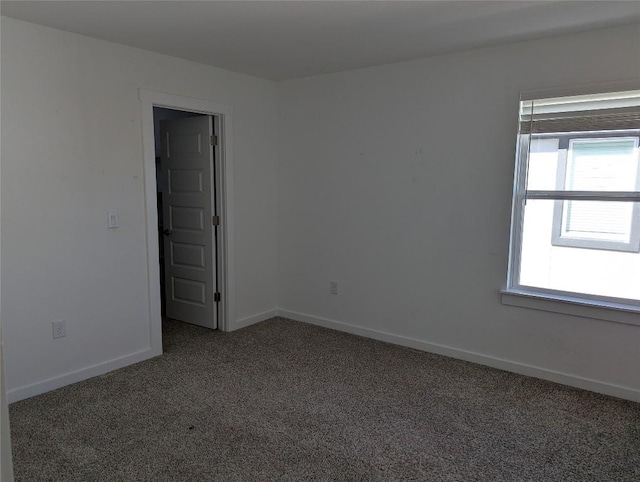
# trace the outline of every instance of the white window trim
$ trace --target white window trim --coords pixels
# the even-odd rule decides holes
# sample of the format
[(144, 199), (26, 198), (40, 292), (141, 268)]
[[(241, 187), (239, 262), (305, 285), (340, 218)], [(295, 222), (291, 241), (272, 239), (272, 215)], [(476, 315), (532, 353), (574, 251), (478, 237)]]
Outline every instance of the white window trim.
[(569, 315), (632, 325), (640, 326), (640, 306), (633, 305), (619, 301), (605, 301), (601, 299), (590, 299), (581, 294), (577, 295), (553, 293), (548, 293), (538, 288), (527, 289), (523, 288), (518, 289), (513, 288), (500, 290), (502, 304), (507, 305)]

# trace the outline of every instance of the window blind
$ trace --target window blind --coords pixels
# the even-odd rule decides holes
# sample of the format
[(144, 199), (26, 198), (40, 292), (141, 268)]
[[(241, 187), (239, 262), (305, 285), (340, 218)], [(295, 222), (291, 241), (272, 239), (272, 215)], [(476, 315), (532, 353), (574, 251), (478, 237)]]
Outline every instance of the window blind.
[(564, 233), (571, 236), (597, 239), (615, 237), (622, 241), (628, 241), (630, 236), (633, 210), (632, 203), (585, 201), (566, 201)]
[(533, 100), (525, 100), (521, 102), (520, 124), (519, 128), (521, 134), (537, 134), (571, 132), (640, 129), (640, 94), (637, 90), (606, 94), (600, 94)]

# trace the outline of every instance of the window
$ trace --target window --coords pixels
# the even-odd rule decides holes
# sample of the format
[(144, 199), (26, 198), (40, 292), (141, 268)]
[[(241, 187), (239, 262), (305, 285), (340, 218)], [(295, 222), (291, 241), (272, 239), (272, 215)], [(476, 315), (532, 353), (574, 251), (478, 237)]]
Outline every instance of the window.
[(514, 188), (511, 242), (507, 291), (596, 302), (640, 306), (640, 90), (611, 93), (537, 99), (523, 99), (520, 103), (520, 118)]
[[(560, 142), (558, 151), (557, 190), (577, 191), (633, 191), (638, 189), (638, 137), (610, 136), (605, 138), (601, 133), (594, 137), (583, 134), (578, 136), (565, 136)], [(580, 201), (565, 200), (554, 202), (554, 209), (552, 241), (553, 246), (561, 246), (616, 250), (638, 252), (640, 247), (640, 235), (637, 208), (633, 203), (615, 204), (596, 201)]]

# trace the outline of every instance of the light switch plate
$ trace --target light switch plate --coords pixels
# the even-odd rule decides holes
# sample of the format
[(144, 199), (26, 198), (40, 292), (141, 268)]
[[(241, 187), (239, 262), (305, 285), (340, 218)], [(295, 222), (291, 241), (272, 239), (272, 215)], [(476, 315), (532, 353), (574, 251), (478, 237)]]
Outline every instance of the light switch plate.
[(113, 211), (110, 211), (107, 213), (108, 217), (108, 228), (110, 229), (119, 227), (118, 218), (117, 212)]

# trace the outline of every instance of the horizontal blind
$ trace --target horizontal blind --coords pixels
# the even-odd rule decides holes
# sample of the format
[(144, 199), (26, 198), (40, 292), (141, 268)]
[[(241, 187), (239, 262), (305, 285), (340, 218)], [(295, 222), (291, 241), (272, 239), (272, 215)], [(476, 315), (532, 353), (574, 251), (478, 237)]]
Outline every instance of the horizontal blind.
[(537, 134), (571, 132), (640, 129), (640, 93), (635, 91), (606, 94), (588, 95), (570, 97), (521, 101), (520, 127), (520, 134)]
[(566, 201), (566, 223), (565, 227), (566, 233), (575, 236), (591, 238), (596, 238), (600, 235), (612, 235), (621, 237), (624, 240), (628, 240), (630, 234), (633, 209), (632, 203), (605, 202), (591, 201)]

